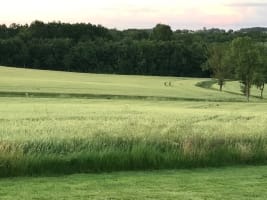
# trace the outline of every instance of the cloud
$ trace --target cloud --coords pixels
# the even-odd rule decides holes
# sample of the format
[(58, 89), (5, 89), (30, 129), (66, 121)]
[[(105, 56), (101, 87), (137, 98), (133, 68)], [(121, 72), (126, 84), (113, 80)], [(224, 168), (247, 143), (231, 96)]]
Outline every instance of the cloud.
[(267, 6), (267, 2), (264, 3), (260, 2), (246, 2), (242, 3), (232, 3), (226, 4), (226, 6), (235, 7), (265, 7)]

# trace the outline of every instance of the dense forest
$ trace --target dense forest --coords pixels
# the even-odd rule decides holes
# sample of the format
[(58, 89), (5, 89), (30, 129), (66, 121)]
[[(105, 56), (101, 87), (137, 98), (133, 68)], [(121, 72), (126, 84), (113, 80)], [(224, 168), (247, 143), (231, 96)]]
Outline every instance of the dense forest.
[(242, 29), (238, 31), (217, 29), (208, 29), (204, 28), (198, 31), (184, 30), (180, 30), (172, 31), (169, 25), (159, 24), (151, 29), (130, 29), (121, 31), (114, 29), (108, 29), (100, 25), (84, 24), (86, 23), (73, 24), (57, 22), (45, 23), (39, 21), (35, 21), (29, 25), (25, 25), (13, 24), (9, 26), (4, 25), (0, 25), (0, 65), (30, 68), (82, 72), (127, 74), (156, 75), (200, 77), (210, 76), (210, 70), (204, 70), (200, 67), (207, 61), (207, 47), (213, 43), (222, 43), (229, 42), (241, 36), (248, 36), (257, 42), (263, 42), (267, 41), (267, 34), (265, 28), (260, 28)]

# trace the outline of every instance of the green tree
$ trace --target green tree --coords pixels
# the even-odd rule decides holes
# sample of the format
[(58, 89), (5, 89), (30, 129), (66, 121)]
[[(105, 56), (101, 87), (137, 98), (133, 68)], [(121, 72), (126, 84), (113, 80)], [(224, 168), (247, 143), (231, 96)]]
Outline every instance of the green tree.
[(267, 48), (263, 45), (259, 47), (260, 49), (260, 62), (258, 66), (257, 64), (257, 68), (254, 76), (253, 83), (260, 91), (260, 97), (263, 98), (263, 94), (265, 86), (265, 84), (267, 81), (267, 57), (266, 59), (267, 52)]
[(249, 37), (240, 37), (233, 40), (231, 46), (231, 62), (232, 60), (234, 67), (235, 65), (235, 73), (237, 77), (240, 81), (242, 85), (241, 90), (245, 95), (247, 97), (247, 101), (249, 101), (251, 88), (256, 72), (257, 67), (259, 64), (261, 59), (260, 58), (260, 52), (256, 42), (255, 42)]
[(217, 79), (219, 87), (219, 90), (222, 91), (223, 86), (225, 83), (226, 78), (228, 78), (230, 73), (230, 69), (228, 61), (228, 51), (229, 45), (226, 43), (213, 43), (208, 47), (207, 52), (208, 58), (206, 62), (202, 65), (202, 69), (211, 71), (212, 75), (213, 78)]

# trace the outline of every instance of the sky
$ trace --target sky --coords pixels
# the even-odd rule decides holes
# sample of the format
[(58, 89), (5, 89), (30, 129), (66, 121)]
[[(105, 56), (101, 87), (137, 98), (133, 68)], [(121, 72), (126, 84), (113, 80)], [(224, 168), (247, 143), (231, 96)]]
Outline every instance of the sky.
[(81, 22), (96, 24), (100, 24), (106, 27), (119, 29), (138, 28), (152, 28), (158, 23), (169, 24), (173, 30), (180, 29), (202, 29), (203, 27), (210, 28), (214, 27), (228, 29), (238, 29), (248, 27), (267, 26), (267, 0), (41, 0), (0, 0), (0, 24), (6, 24), (17, 23), (21, 24), (30, 23), (35, 20), (40, 20), (46, 22), (57, 21), (74, 23)]

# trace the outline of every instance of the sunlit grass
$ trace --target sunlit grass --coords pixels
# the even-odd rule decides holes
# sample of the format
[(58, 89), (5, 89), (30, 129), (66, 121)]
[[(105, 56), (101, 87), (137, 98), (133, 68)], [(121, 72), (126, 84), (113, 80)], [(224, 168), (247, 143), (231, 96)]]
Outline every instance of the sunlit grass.
[(1, 176), (11, 176), (27, 174), (65, 173), (107, 171), (156, 169), (219, 166), (238, 164), (264, 164), (267, 160), (267, 139), (266, 135), (267, 127), (267, 105), (262, 103), (243, 103), (193, 102), (153, 101), (125, 100), (86, 100), (64, 99), (1, 98), (0, 131), (0, 142)]
[[(228, 92), (219, 92), (216, 83), (212, 86), (215, 90), (195, 86), (204, 81), (210, 81), (210, 79), (192, 78), (161, 77), (153, 76), (134, 76), (114, 75), (92, 74), (73, 73), (63, 72), (47, 71), (2, 67), (1, 67), (0, 68), (0, 93), (4, 92), (12, 95), (12, 92), (21, 92), (25, 96), (29, 93), (40, 93), (48, 96), (52, 94), (77, 94), (92, 97), (89, 95), (103, 95), (110, 96), (122, 95), (126, 97), (153, 97), (158, 98), (162, 97), (167, 98), (177, 98), (174, 100), (198, 100), (221, 101), (246, 101), (246, 98), (241, 95), (236, 95), (240, 90), (238, 82), (227, 84), (225, 89)], [(260, 101), (256, 98), (252, 98), (251, 101)], [(230, 87), (230, 91), (235, 93), (229, 93), (227, 86)], [(172, 85), (170, 86), (165, 86), (165, 82)], [(255, 91), (255, 96), (257, 92)], [(103, 96), (98, 97), (102, 98)]]

